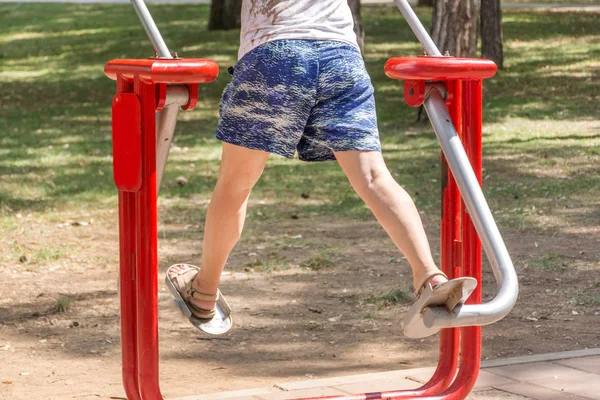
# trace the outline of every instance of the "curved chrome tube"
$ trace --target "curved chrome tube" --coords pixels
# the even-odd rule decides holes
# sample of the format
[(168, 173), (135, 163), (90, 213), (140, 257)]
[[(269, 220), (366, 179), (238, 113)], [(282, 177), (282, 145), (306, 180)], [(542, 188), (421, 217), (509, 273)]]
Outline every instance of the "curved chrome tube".
[[(518, 297), (518, 279), (511, 259), (468, 158), (449, 115), (439, 90), (431, 90), (425, 101), (424, 105), (449, 166), (459, 188), (462, 197), (492, 268), (498, 287), (498, 292), (494, 299), (484, 304), (458, 306), (453, 313), (448, 313), (443, 307), (430, 307), (423, 312), (423, 323), (428, 328), (444, 328), (491, 324), (503, 318), (511, 311)], [(434, 56), (441, 56), (439, 50), (423, 26), (406, 0), (394, 0), (399, 9), (428, 54)]]
[(479, 184), (465, 151), (454, 127), (441, 95), (438, 90), (432, 90), (424, 104), (443, 152), (461, 193), (463, 200), (482, 243), (483, 248), (490, 262), (498, 287), (498, 292), (495, 298), (488, 303), (475, 305), (464, 305), (455, 309), (454, 313), (449, 313), (443, 308), (429, 308), (424, 312), (423, 317), (425, 326), (442, 328), (490, 324), (503, 318), (511, 311), (517, 299), (518, 293), (518, 282), (516, 273), (509, 254)]

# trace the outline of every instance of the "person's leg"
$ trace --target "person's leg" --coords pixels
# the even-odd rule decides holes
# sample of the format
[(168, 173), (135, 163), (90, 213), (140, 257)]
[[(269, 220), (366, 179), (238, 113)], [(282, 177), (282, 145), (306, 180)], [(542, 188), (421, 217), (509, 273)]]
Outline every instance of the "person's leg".
[[(260, 177), (270, 153), (258, 150), (253, 150), (223, 142), (222, 159), (217, 182), (207, 212), (205, 226), (201, 270), (194, 281), (193, 288), (200, 293), (212, 295), (216, 294), (223, 268), (231, 251), (240, 238), (245, 219), (247, 203), (251, 190)], [(214, 302), (191, 299), (192, 303), (198, 307), (207, 310), (214, 308)], [(171, 278), (186, 267), (177, 267), (170, 270)]]
[[(316, 100), (316, 81), (318, 68), (315, 55), (314, 41), (302, 40), (280, 40), (266, 43), (255, 48), (244, 56), (230, 71), (233, 78), (224, 90), (219, 108), (219, 123), (214, 136), (223, 142), (223, 155), (218, 181), (209, 206), (206, 221), (201, 269), (193, 283), (193, 288), (196, 292), (210, 296), (216, 294), (223, 267), (232, 249), (239, 239), (245, 218), (247, 201), (251, 190), (263, 171), (269, 153), (293, 158), (311, 110)], [(189, 296), (189, 278), (195, 271), (183, 277), (190, 267), (178, 266), (169, 268), (169, 278), (177, 282), (176, 287), (186, 300), (204, 311), (212, 310), (215, 301), (205, 301)]]
[[(427, 276), (439, 271), (432, 257), (427, 238), (418, 212), (410, 196), (393, 178), (386, 166), (381, 153), (377, 151), (344, 151), (335, 152), (335, 156), (357, 194), (362, 198), (398, 248), (406, 257), (412, 268), (414, 287), (418, 290), (417, 285)], [(430, 279), (429, 283), (433, 285), (446, 281), (444, 277), (439, 275)]]

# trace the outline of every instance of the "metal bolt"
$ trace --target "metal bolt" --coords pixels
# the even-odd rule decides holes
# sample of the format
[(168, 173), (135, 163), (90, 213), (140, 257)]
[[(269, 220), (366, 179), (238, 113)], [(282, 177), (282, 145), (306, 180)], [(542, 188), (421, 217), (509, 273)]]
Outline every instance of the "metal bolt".
[(446, 57), (450, 57), (450, 55), (449, 51), (445, 51), (444, 56)]
[(414, 88), (410, 88), (409, 91), (410, 96), (414, 96)]
[(178, 58), (178, 55), (176, 51), (173, 51), (172, 54), (173, 58)]

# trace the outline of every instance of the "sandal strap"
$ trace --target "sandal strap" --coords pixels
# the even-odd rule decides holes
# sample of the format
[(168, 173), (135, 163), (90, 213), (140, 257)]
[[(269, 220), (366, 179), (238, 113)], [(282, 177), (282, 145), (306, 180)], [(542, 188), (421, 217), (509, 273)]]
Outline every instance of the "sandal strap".
[(212, 319), (216, 313), (216, 309), (207, 310), (196, 306), (192, 303), (188, 301), (188, 306), (189, 306), (194, 316), (200, 319)]
[(196, 276), (198, 271), (194, 269), (189, 269), (184, 272), (180, 272), (172, 278), (177, 281), (177, 285), (181, 288), (185, 288), (189, 282), (193, 281), (194, 277)]
[(200, 319), (212, 319), (216, 313), (215, 308), (208, 310), (196, 306), (188, 299), (193, 298), (202, 301), (216, 302), (219, 297), (219, 293), (212, 295), (198, 292), (192, 287), (194, 279), (198, 273), (199, 268), (191, 265), (183, 264), (182, 265), (188, 268), (186, 270), (176, 273), (171, 279), (174, 284), (194, 316)]
[(202, 301), (212, 301), (216, 302), (218, 298), (218, 293), (213, 295), (205, 294), (206, 293), (201, 293), (193, 289), (192, 288), (190, 295), (195, 299)]
[(432, 278), (436, 276), (442, 276), (446, 279), (448, 279), (447, 275), (443, 272), (439, 271), (428, 275), (423, 278), (417, 288), (414, 288), (418, 295), (419, 294), (423, 291), (426, 281), (427, 282)]

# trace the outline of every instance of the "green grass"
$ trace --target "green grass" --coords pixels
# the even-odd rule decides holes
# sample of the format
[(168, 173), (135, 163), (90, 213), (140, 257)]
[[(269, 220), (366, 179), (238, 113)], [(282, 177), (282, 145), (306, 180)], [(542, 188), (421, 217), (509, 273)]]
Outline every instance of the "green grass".
[(288, 270), (290, 266), (283, 262), (283, 260), (279, 258), (270, 258), (265, 260), (259, 259), (253, 261), (245, 265), (254, 271), (262, 273), (271, 273)]
[(538, 3), (547, 4), (560, 4), (564, 5), (573, 4), (582, 5), (580, 4), (591, 5), (598, 5), (597, 0), (547, 0), (549, 1), (543, 0), (503, 0), (502, 3), (529, 3), (534, 4)]
[(575, 304), (578, 305), (590, 306), (595, 307), (600, 306), (600, 295), (583, 294), (579, 295), (575, 298)]
[(66, 249), (61, 247), (56, 248), (43, 248), (36, 250), (33, 256), (35, 261), (39, 262), (53, 260), (57, 260), (65, 257), (67, 253)]
[(337, 257), (335, 253), (329, 250), (322, 250), (304, 262), (299, 265), (302, 267), (307, 268), (315, 271), (335, 266), (334, 258)]
[(557, 254), (550, 251), (549, 253), (539, 258), (535, 258), (529, 262), (529, 265), (533, 267), (539, 267), (551, 270), (558, 271), (564, 271), (568, 270), (569, 262), (570, 257), (562, 254)]
[(412, 296), (405, 290), (401, 288), (396, 288), (382, 294), (376, 297), (369, 299), (369, 302), (377, 305), (381, 307), (396, 305), (405, 304), (412, 300)]
[(70, 298), (66, 296), (62, 296), (57, 299), (57, 300), (55, 305), (53, 311), (57, 313), (62, 313), (66, 312), (71, 308), (72, 302)]
[[(0, 177), (0, 230), (5, 237), (15, 228), (14, 213), (24, 213), (48, 219), (62, 211), (115, 209), (116, 191), (112, 181), (110, 107), (115, 85), (103, 75), (102, 67), (108, 60), (116, 58), (145, 58), (154, 54), (130, 5), (32, 4), (1, 4), (0, 9)], [(502, 227), (533, 230), (577, 224), (585, 226), (599, 223), (597, 189), (600, 185), (600, 121), (598, 115), (600, 87), (600, 39), (597, 14), (505, 10), (504, 17), (506, 69), (484, 84), (484, 189), (492, 209)], [(169, 208), (171, 219), (192, 215), (199, 220), (215, 183), (221, 145), (213, 138), (220, 95), (229, 78), (224, 70), (235, 62), (239, 31), (207, 33), (208, 6), (195, 5), (149, 5), (170, 48), (185, 57), (203, 57), (215, 59), (223, 71), (215, 83), (200, 86), (200, 100), (196, 111), (183, 113), (177, 126), (175, 142), (161, 192), (161, 202)], [(415, 110), (403, 105), (401, 83), (386, 78), (382, 66), (389, 57), (420, 54), (420, 48), (403, 19), (389, 7), (364, 7), (364, 22), (367, 34), (366, 64), (376, 89), (376, 101), (384, 155), (394, 177), (407, 189), (425, 215), (437, 214), (439, 207), (439, 149), (428, 123), (415, 123)], [(373, 218), (370, 212), (352, 190), (336, 163), (307, 164), (272, 156), (263, 177), (255, 189), (252, 198), (265, 204), (250, 207), (250, 219), (274, 222), (283, 218), (299, 218), (299, 223), (314, 216), (327, 215), (356, 218)], [(430, 9), (417, 9), (427, 27), (430, 23)], [(328, 265), (327, 256), (307, 263)], [(183, 175), (189, 183), (181, 187), (174, 180)]]

